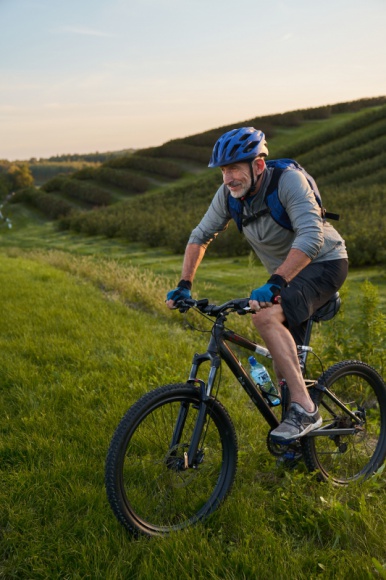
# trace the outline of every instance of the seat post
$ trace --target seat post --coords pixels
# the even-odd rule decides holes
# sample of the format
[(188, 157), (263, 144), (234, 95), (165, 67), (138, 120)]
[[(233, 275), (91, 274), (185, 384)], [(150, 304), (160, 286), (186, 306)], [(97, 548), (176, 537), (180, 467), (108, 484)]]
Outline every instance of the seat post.
[(311, 338), (311, 334), (314, 321), (313, 321), (312, 317), (308, 319), (306, 328), (304, 340), (304, 345), (302, 346), (309, 346), (310, 340)]
[(307, 322), (303, 344), (298, 346), (297, 352), (298, 352), (300, 367), (301, 365), (302, 374), (304, 375), (307, 358), (308, 353), (308, 349), (303, 347), (308, 347), (310, 342), (312, 328), (314, 321), (311, 317)]

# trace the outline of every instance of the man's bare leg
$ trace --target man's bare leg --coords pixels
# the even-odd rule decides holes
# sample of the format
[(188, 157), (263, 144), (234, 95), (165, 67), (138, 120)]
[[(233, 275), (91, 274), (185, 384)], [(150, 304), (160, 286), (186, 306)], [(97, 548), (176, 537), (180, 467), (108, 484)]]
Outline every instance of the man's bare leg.
[(308, 412), (314, 411), (315, 406), (310, 397), (303, 378), (297, 354), (296, 346), (290, 331), (284, 326), (285, 316), (280, 304), (258, 310), (253, 316), (253, 322), (260, 334), (272, 356), (275, 370), (278, 376), (285, 379), (289, 388), (291, 398), (291, 402), (297, 402)]

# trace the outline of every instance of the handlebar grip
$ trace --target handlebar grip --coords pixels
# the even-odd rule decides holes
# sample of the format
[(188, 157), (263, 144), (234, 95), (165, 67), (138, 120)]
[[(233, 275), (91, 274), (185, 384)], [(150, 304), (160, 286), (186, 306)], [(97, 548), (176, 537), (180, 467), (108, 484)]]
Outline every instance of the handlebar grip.
[(202, 299), (197, 301), (197, 300), (190, 298), (185, 298), (187, 299), (177, 301), (176, 304), (176, 308), (178, 308), (181, 313), (183, 313), (187, 312), (190, 308), (195, 307), (201, 310), (205, 308), (208, 304), (208, 299)]
[(239, 308), (245, 308), (249, 307), (249, 305), (250, 297), (239, 300), (237, 304)]

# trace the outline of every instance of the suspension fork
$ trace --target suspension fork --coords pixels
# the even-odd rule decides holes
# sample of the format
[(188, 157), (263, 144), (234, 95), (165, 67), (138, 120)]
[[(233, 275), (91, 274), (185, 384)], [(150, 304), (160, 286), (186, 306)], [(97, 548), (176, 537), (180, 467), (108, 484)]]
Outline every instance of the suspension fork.
[[(221, 363), (220, 357), (217, 352), (217, 348), (213, 341), (212, 336), (207, 353), (201, 354), (195, 354), (193, 359), (189, 377), (187, 382), (196, 385), (198, 384), (200, 389), (200, 402), (198, 408), (198, 413), (188, 451), (184, 455), (184, 468), (192, 467), (194, 465), (203, 431), (205, 426), (208, 412), (208, 406), (215, 381), (218, 369)], [(171, 449), (180, 443), (183, 431), (190, 407), (191, 403), (183, 402), (180, 407), (175, 426), (171, 443)], [(211, 363), (207, 383), (197, 378), (198, 370), (201, 364), (208, 361)]]

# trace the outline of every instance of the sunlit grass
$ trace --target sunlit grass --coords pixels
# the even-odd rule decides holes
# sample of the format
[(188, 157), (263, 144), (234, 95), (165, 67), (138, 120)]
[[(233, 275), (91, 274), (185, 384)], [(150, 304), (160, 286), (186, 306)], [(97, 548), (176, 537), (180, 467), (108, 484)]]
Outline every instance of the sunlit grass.
[[(104, 488), (104, 460), (113, 431), (129, 406), (147, 391), (165, 383), (183, 381), (189, 373), (192, 353), (205, 351), (208, 336), (188, 330), (179, 313), (165, 309), (164, 295), (180, 278), (182, 257), (162, 248), (150, 248), (121, 240), (58, 231), (37, 212), (20, 204), (7, 206), (14, 228), (0, 230), (0, 301), (3, 313), (0, 334), (0, 579), (177, 579), (208, 578), (218, 580), (345, 578), (386, 578), (386, 520), (384, 472), (364, 484), (341, 490), (317, 483), (303, 465), (291, 472), (277, 464), (266, 448), (267, 428), (234, 378), (223, 368), (219, 396), (234, 421), (239, 442), (239, 468), (234, 489), (224, 505), (205, 523), (167, 538), (132, 540), (117, 523), (108, 505)], [(386, 274), (383, 266), (351, 271), (343, 292), (344, 304), (337, 320), (315, 328), (313, 344), (326, 364), (350, 356), (373, 362), (381, 373), (385, 341)], [(250, 257), (216, 258), (210, 247), (197, 275), (192, 294), (218, 302), (245, 295), (268, 277), (262, 266)], [(323, 121), (310, 121), (297, 127), (279, 130), (270, 142), (271, 157), (286, 153), (289, 146), (317, 136), (325, 127)], [(248, 317), (229, 317), (229, 324), (254, 337)], [(328, 122), (330, 128), (352, 118), (355, 114), (334, 115)], [(380, 292), (370, 289), (366, 311), (363, 281), (370, 280)], [(190, 313), (187, 318), (197, 327), (206, 329), (210, 326)], [(185, 174), (177, 184), (193, 186), (193, 176)], [(159, 195), (161, 184), (145, 195), (144, 200)], [(364, 327), (367, 312), (370, 328)]]
[(0, 298), (4, 313), (0, 330), (1, 365), (0, 374), (0, 500), (0, 578), (179, 578), (208, 577), (216, 579), (263, 578), (308, 578), (312, 577), (359, 578), (372, 577), (386, 562), (384, 543), (385, 523), (385, 484), (382, 476), (357, 488), (341, 490), (318, 484), (303, 469), (290, 473), (279, 468), (265, 447), (266, 427), (253, 411), (244, 393), (228, 378), (220, 397), (235, 422), (240, 448), (239, 470), (234, 490), (222, 508), (206, 523), (165, 539), (132, 541), (119, 526), (106, 501), (103, 480), (104, 460), (111, 436), (122, 415), (141, 394), (162, 383), (182, 381), (188, 374), (192, 353), (205, 347), (205, 337), (184, 331), (178, 313), (164, 313), (163, 292), (165, 280), (156, 274), (144, 273), (133, 266), (61, 252), (12, 251), (10, 256), (0, 255)]

